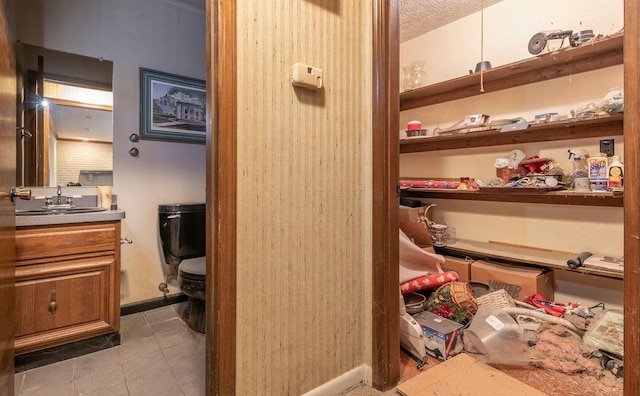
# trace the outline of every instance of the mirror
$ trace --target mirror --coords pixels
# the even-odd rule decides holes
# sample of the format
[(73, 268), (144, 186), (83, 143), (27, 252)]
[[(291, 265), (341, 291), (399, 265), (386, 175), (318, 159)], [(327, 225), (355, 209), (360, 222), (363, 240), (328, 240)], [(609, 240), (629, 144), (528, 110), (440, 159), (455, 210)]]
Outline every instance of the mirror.
[(113, 130), (111, 79), (113, 66), (112, 62), (19, 43), (17, 54), (18, 76), (18, 105), (16, 185), (27, 186), (97, 186), (112, 185), (113, 154), (112, 150)]

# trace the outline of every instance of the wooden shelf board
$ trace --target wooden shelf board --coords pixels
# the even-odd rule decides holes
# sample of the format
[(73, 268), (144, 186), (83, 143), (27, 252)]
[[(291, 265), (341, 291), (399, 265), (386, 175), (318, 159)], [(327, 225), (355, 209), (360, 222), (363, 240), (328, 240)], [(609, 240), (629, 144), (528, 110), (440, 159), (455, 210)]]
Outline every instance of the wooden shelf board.
[(454, 243), (445, 247), (437, 248), (438, 253), (464, 257), (467, 256), (476, 259), (490, 259), (517, 264), (522, 264), (556, 270), (563, 270), (618, 279), (623, 279), (623, 273), (612, 271), (603, 270), (581, 267), (574, 269), (569, 268), (566, 261), (579, 253), (561, 252), (543, 249), (519, 247), (502, 244), (459, 239)]
[(483, 80), (484, 92), (480, 92), (480, 73), (475, 73), (401, 93), (400, 98), (400, 110), (402, 111), (497, 91), (533, 83), (621, 64), (623, 63), (623, 33), (617, 33), (591, 43), (585, 44), (578, 47), (568, 48), (489, 69), (483, 73)]
[(612, 116), (580, 120), (574, 119), (543, 124), (533, 125), (526, 130), (507, 132), (500, 132), (496, 130), (430, 137), (400, 140), (400, 153), (407, 153), (480, 147), (506, 145), (539, 142), (623, 135), (623, 114), (617, 114)]
[(410, 188), (401, 190), (401, 197), (417, 198), (446, 199), (504, 202), (569, 205), (612, 207), (623, 207), (623, 198), (622, 194), (608, 192), (596, 193), (586, 193), (570, 191), (534, 192), (535, 193), (511, 191), (507, 193), (491, 192), (485, 192), (477, 190), (471, 191), (446, 190), (442, 189), (422, 189)]

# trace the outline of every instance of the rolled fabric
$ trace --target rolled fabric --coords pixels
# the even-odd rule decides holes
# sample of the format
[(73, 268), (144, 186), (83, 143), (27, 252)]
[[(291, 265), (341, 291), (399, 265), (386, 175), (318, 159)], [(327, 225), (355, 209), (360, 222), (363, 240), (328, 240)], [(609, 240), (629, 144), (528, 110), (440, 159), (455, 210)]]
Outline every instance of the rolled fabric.
[(581, 252), (580, 254), (568, 260), (567, 259), (567, 264), (570, 268), (575, 269), (579, 267), (583, 266), (584, 261), (586, 260), (593, 255), (591, 252)]

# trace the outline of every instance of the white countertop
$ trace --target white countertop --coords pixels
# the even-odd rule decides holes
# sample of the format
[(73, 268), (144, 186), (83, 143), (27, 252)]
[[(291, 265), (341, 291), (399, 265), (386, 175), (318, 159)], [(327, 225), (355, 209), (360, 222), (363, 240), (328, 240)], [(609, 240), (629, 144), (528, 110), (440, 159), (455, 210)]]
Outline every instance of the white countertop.
[(125, 218), (125, 211), (119, 210), (109, 210), (105, 211), (88, 213), (66, 214), (31, 215), (25, 216), (16, 216), (16, 227), (20, 227), (44, 225), (80, 223), (121, 220), (121, 219)]

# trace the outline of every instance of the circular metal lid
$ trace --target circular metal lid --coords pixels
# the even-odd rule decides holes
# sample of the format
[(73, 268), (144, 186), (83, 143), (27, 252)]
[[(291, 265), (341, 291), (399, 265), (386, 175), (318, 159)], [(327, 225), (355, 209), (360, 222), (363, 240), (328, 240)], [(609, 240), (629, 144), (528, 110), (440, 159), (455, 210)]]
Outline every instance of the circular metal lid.
[(547, 42), (547, 35), (541, 32), (536, 34), (531, 38), (529, 42), (528, 47), (529, 52), (533, 55), (537, 55), (543, 51), (546, 46)]
[(192, 203), (186, 202), (188, 203), (182, 203), (162, 204), (158, 205), (158, 213), (173, 213), (196, 212), (204, 212), (206, 208), (206, 203)]

